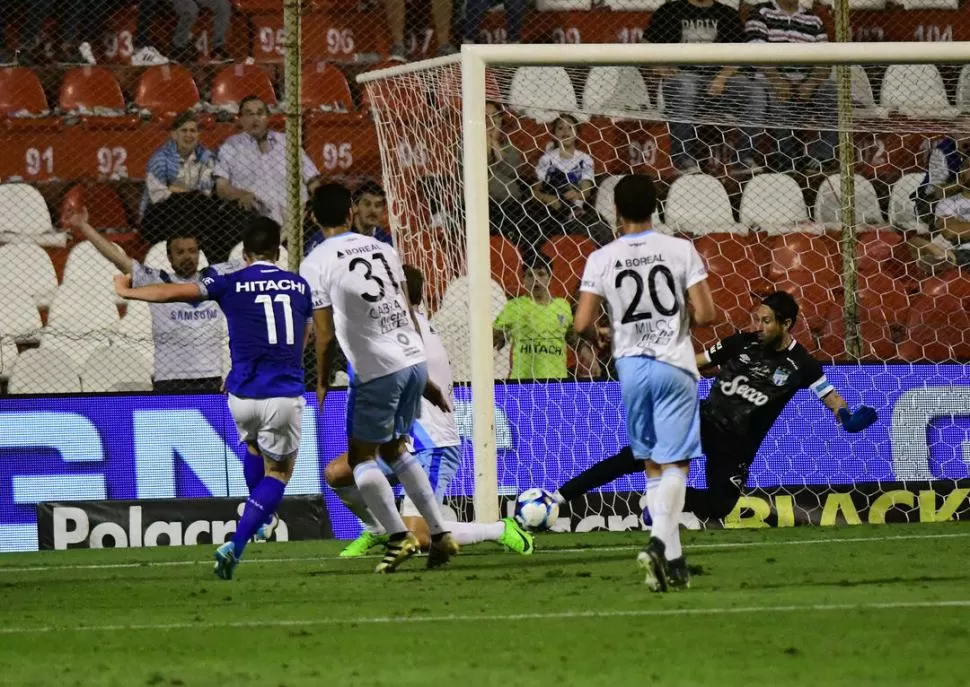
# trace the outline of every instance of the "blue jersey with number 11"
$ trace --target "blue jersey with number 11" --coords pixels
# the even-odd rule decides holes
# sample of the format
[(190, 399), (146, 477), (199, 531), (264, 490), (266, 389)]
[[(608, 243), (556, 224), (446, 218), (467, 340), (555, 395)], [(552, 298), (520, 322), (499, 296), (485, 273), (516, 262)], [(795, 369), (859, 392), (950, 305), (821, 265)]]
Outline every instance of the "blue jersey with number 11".
[(281, 269), (268, 262), (257, 262), (239, 271), (227, 275), (205, 274), (200, 282), (204, 297), (217, 302), (225, 314), (228, 324), (231, 359), (231, 370), (226, 380), (226, 390), (237, 397), (254, 399), (301, 396), (305, 390), (302, 359), (304, 330), (313, 313), (309, 285), (301, 276)]

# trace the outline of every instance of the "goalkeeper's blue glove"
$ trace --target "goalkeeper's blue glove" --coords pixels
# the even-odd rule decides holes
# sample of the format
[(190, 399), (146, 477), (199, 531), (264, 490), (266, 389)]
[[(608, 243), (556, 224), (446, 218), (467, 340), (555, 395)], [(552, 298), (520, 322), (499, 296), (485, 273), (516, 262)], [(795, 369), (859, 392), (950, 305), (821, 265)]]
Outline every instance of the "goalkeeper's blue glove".
[(843, 427), (847, 432), (856, 433), (864, 430), (873, 424), (878, 418), (877, 411), (873, 408), (862, 405), (854, 412), (850, 412), (847, 407), (838, 409), (838, 417)]

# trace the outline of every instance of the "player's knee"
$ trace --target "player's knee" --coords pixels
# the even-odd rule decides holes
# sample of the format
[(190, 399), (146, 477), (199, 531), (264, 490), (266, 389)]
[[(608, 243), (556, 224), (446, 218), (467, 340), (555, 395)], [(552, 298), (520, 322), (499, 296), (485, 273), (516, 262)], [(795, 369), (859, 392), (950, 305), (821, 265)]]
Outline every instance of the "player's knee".
[(348, 455), (344, 454), (328, 463), (325, 468), (325, 478), (328, 485), (332, 488), (337, 488), (351, 485), (353, 482), (353, 473), (348, 461)]
[(286, 485), (292, 476), (295, 465), (295, 458), (287, 458), (277, 461), (266, 461), (265, 469), (264, 471), (266, 476), (276, 479)]

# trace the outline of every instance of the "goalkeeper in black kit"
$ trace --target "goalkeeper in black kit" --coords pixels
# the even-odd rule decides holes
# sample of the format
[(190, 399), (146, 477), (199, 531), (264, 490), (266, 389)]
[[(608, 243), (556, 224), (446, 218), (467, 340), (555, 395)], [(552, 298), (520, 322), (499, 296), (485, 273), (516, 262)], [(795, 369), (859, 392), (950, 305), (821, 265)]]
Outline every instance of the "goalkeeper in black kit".
[[(842, 397), (829, 383), (820, 364), (790, 334), (798, 314), (798, 304), (788, 292), (777, 291), (764, 298), (754, 312), (756, 332), (733, 334), (695, 357), (699, 368), (721, 366), (708, 397), (700, 402), (701, 445), (706, 457), (706, 489), (687, 488), (684, 510), (702, 519), (720, 519), (729, 514), (736, 504), (746, 481), (749, 469), (764, 438), (786, 405), (800, 389), (810, 389), (835, 415), (837, 420), (848, 433), (860, 432), (878, 420), (874, 408), (862, 406), (852, 413)], [(599, 462), (564, 484), (554, 496), (562, 503), (566, 503), (621, 476), (640, 472), (645, 468), (628, 446), (617, 454)]]

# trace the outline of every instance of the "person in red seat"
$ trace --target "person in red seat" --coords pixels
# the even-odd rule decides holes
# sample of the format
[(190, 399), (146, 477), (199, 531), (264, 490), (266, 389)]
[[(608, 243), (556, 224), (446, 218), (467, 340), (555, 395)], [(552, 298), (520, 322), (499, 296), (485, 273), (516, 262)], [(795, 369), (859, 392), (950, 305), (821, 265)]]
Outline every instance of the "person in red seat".
[(935, 208), (935, 236), (932, 241), (924, 242), (919, 248), (920, 257), (926, 265), (940, 272), (952, 266), (964, 267), (970, 264), (970, 157), (964, 157), (961, 168), (955, 182), (947, 185), (948, 195), (937, 202)]
[(225, 48), (225, 41), (230, 22), (231, 10), (230, 0), (170, 0), (178, 16), (178, 21), (173, 37), (171, 55), (173, 62), (195, 62), (198, 55), (190, 41), (192, 29), (198, 18), (200, 5), (213, 12), (213, 29), (212, 46), (209, 53), (212, 62), (231, 62), (232, 58)]
[(213, 187), (213, 172), (215, 157), (213, 153), (199, 142), (198, 118), (194, 112), (186, 111), (179, 115), (173, 122), (170, 129), (170, 140), (161, 146), (150, 158), (146, 171), (146, 185), (142, 200), (141, 211), (143, 217), (148, 205), (166, 201), (172, 194), (195, 191), (210, 194)]
[(40, 32), (43, 24), (53, 9), (53, 0), (32, 0), (20, 3), (26, 10), (26, 15), (20, 30), (19, 50), (14, 54), (5, 47), (5, 36), (8, 19), (15, 3), (11, 1), (3, 3), (4, 7), (0, 11), (0, 66), (10, 65), (16, 63), (22, 66), (31, 66), (40, 60), (44, 49), (39, 43)]

